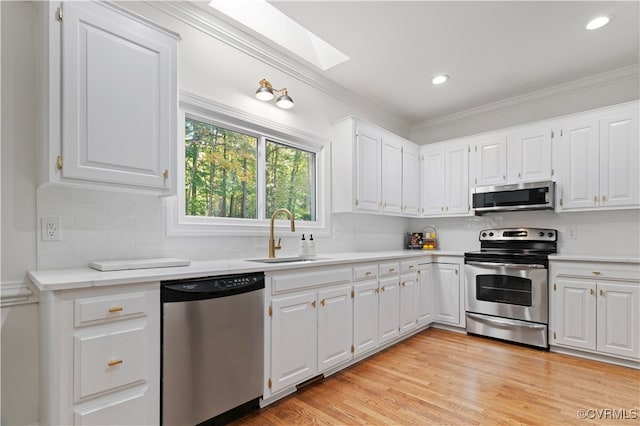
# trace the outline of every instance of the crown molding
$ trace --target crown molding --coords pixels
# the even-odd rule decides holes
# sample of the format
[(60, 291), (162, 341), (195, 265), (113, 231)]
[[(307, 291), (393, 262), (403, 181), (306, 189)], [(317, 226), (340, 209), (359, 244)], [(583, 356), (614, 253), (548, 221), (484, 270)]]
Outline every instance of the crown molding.
[(450, 114), (436, 118), (423, 121), (412, 126), (411, 134), (425, 130), (454, 124), (463, 121), (484, 116), (504, 110), (529, 104), (533, 104), (576, 93), (593, 87), (604, 86), (631, 79), (638, 80), (640, 73), (640, 67), (636, 64), (565, 83), (531, 92), (492, 103)]
[(151, 2), (145, 3), (150, 6), (193, 28), (198, 30), (238, 50), (249, 56), (262, 62), (324, 93), (360, 110), (374, 114), (375, 121), (392, 132), (406, 135), (411, 126), (409, 122), (391, 114), (379, 105), (371, 103), (353, 92), (333, 82), (322, 75), (309, 65), (291, 58), (257, 39), (251, 35), (225, 22), (211, 13), (207, 12), (201, 8), (188, 2), (179, 2), (168, 1), (164, 2)]

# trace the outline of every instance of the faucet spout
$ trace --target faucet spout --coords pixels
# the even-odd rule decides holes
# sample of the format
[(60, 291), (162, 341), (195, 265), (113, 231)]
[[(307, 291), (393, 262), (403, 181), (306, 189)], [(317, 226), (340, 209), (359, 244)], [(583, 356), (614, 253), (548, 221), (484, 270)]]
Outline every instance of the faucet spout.
[(276, 249), (277, 250), (281, 249), (280, 240), (279, 240), (277, 246), (275, 242), (274, 229), (274, 223), (276, 216), (280, 213), (285, 213), (289, 216), (290, 222), (291, 232), (295, 232), (295, 227), (294, 216), (288, 209), (281, 208), (274, 211), (270, 221), (270, 228), (269, 251), (269, 258), (275, 258)]

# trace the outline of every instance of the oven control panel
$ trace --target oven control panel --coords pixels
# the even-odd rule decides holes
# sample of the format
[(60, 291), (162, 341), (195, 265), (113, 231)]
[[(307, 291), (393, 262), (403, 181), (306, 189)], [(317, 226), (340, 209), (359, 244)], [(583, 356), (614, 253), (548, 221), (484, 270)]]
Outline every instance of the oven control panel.
[(553, 229), (531, 228), (502, 228), (500, 229), (495, 229), (481, 230), (479, 238), (480, 241), (557, 241), (557, 230)]

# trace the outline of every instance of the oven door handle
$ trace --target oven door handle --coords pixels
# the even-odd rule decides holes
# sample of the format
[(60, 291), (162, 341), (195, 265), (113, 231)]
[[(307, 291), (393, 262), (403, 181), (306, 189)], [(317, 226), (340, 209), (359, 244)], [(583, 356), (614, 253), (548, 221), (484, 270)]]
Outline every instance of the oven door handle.
[(537, 330), (544, 330), (547, 325), (541, 324), (523, 324), (520, 320), (517, 324), (513, 322), (508, 319), (502, 319), (484, 316), (468, 312), (466, 312), (467, 317), (479, 322), (489, 324), (501, 328), (511, 328), (515, 326), (522, 328), (532, 329)]
[(466, 260), (466, 264), (482, 267), (500, 267), (520, 269), (546, 269), (545, 265), (535, 264), (517, 264), (511, 263), (489, 262), (467, 261)]

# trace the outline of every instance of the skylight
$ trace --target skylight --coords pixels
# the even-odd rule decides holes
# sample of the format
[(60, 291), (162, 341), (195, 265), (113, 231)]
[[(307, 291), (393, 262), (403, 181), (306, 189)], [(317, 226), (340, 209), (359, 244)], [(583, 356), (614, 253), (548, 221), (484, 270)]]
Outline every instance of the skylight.
[(312, 33), (264, 0), (213, 0), (208, 5), (281, 46), (324, 71), (350, 59), (346, 55), (335, 48), (328, 43)]

